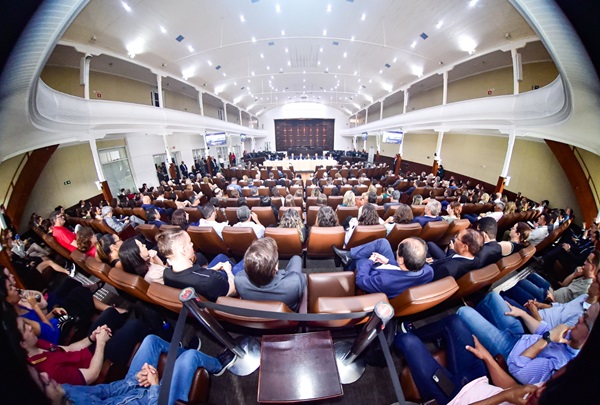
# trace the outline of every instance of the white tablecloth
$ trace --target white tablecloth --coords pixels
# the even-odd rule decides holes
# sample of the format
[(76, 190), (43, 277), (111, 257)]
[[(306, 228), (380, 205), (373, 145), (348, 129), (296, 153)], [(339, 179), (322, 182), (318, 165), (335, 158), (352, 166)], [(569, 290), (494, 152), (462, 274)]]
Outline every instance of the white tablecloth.
[(282, 160), (266, 160), (263, 162), (263, 166), (271, 166), (273, 167), (280, 166), (284, 168), (288, 168), (290, 163), (295, 171), (315, 171), (315, 167), (320, 165), (324, 167), (329, 166), (334, 166), (339, 163), (335, 160), (324, 159), (312, 160), (293, 160), (286, 159)]

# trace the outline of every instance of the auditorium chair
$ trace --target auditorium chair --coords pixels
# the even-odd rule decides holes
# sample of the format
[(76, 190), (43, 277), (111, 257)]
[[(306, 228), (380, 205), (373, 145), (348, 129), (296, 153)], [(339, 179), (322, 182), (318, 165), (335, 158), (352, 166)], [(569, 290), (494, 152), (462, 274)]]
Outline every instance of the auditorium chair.
[(317, 201), (318, 197), (307, 197), (306, 200), (306, 205), (307, 209), (311, 207), (313, 207), (317, 206)]
[(303, 258), (303, 248), (298, 229), (294, 228), (282, 228), (268, 227), (265, 231), (264, 237), (270, 237), (274, 239), (277, 244), (278, 250), (279, 259), (289, 259), (293, 256), (297, 255)]
[(383, 219), (385, 220), (396, 213), (396, 211), (399, 205), (391, 205), (393, 206), (389, 206), (387, 210), (385, 212), (382, 218)]
[(291, 186), (290, 189), (290, 194), (295, 195), (296, 191), (300, 190), (300, 191), (304, 192), (304, 190), (302, 186)]
[(199, 221), (199, 220), (203, 218), (202, 212), (196, 207), (186, 207), (184, 208), (185, 212), (189, 215), (189, 223), (195, 223)]
[(229, 248), (217, 233), (212, 226), (190, 226), (187, 230), (195, 249), (210, 257), (214, 257), (219, 254), (229, 254)]
[(503, 278), (514, 271), (521, 267), (522, 261), (523, 260), (519, 251), (502, 258), (496, 263), (499, 269), (499, 273), (495, 276), (492, 282), (495, 282)]
[(345, 232), (342, 226), (330, 227), (317, 227), (315, 226), (310, 229), (307, 242), (306, 259), (329, 259), (335, 257), (332, 247), (334, 245), (342, 250), (344, 245)]
[(214, 197), (215, 195), (215, 194), (212, 190), (209, 184), (204, 183), (200, 183), (200, 188), (201, 192), (209, 198)]
[(112, 269), (108, 264), (103, 263), (99, 261), (93, 257), (87, 257), (85, 261), (86, 267), (89, 274), (94, 276), (104, 282), (112, 285), (112, 281), (110, 279), (108, 275)]
[(349, 251), (352, 248), (381, 238), (385, 238), (387, 231), (384, 225), (358, 225), (354, 230), (350, 239), (344, 248)]
[(154, 243), (157, 242), (155, 238), (159, 231), (159, 229), (153, 224), (140, 224), (135, 228), (137, 232), (141, 234), (147, 241)]
[(448, 222), (442, 220), (440, 221), (434, 221), (426, 223), (422, 229), (419, 237), (426, 241), (436, 242), (439, 239), (444, 235), (449, 227)]
[(385, 210), (383, 206), (381, 205), (376, 204), (374, 205), (377, 213), (380, 218), (384, 218), (383, 217), (385, 213)]
[[(344, 296), (336, 297), (322, 296), (317, 298), (312, 311), (316, 314), (337, 314), (363, 312), (371, 312), (379, 302), (383, 302), (388, 303), (388, 297), (383, 293), (373, 293), (353, 296)], [(312, 327), (325, 328), (348, 328), (366, 322), (370, 314), (360, 318), (336, 320), (315, 321), (311, 321), (307, 324)]]
[[(222, 321), (247, 328), (265, 330), (279, 330), (283, 329), (287, 330), (291, 329), (294, 330), (298, 329), (299, 323), (298, 321), (281, 320), (265, 318), (236, 315), (220, 311), (211, 311), (216, 317)], [(237, 308), (243, 308), (251, 310), (287, 313), (295, 313), (287, 305), (279, 301), (264, 301), (246, 300), (238, 298), (228, 297), (219, 297), (216, 302), (217, 304)]]
[(312, 206), (307, 206), (306, 217), (306, 226), (309, 228), (315, 225), (318, 213), (321, 207), (314, 205)]
[(147, 295), (147, 291), (149, 287), (149, 283), (143, 278), (139, 276), (125, 272), (120, 266), (116, 266), (109, 272), (108, 277), (112, 285), (116, 286), (118, 289), (135, 298), (143, 301), (152, 303), (153, 302)]
[(281, 219), (287, 210), (296, 210), (302, 220), (304, 217), (301, 205), (300, 206), (290, 207), (282, 207), (279, 209), (279, 213), (278, 218), (280, 222), (281, 220)]
[(470, 222), (466, 219), (457, 219), (452, 221), (447, 229), (445, 233), (436, 243), (442, 248), (448, 245), (453, 238), (459, 233), (463, 230), (468, 228), (470, 226)]
[(86, 273), (90, 274), (90, 272), (87, 267), (86, 262), (86, 260), (88, 256), (84, 253), (76, 249), (72, 253), (71, 251), (70, 257), (73, 262)]
[(405, 239), (411, 237), (419, 236), (422, 229), (419, 223), (410, 223), (408, 224), (394, 224), (394, 226), (390, 232), (386, 237), (390, 244), (392, 248), (392, 250), (396, 251), (399, 244), (401, 242)]
[(48, 234), (43, 234), (43, 239), (46, 244), (53, 250), (57, 253), (65, 258), (65, 259), (70, 260), (70, 251), (68, 250), (58, 243), (54, 237)]
[(277, 220), (274, 215), (273, 211), (271, 207), (252, 207), (252, 212), (256, 213), (257, 217), (261, 224), (266, 228), (272, 225), (277, 225)]
[(425, 214), (425, 205), (412, 205), (410, 206), (413, 214), (413, 217), (422, 216)]
[(308, 312), (315, 312), (316, 304), (317, 299), (322, 296), (333, 297), (344, 297), (356, 295), (355, 277), (355, 273), (350, 271), (343, 271), (339, 272), (315, 273), (308, 273), (307, 275)]
[(328, 196), (327, 205), (331, 207), (334, 210), (336, 210), (338, 206), (342, 203), (343, 199), (343, 195), (338, 195), (340, 196)]
[[(181, 289), (176, 288), (164, 285), (156, 282), (149, 283), (149, 285), (146, 293), (148, 298), (154, 303), (163, 307), (177, 314), (181, 311), (182, 305), (179, 296)], [(201, 300), (205, 301), (207, 300), (201, 296)]]
[(500, 273), (498, 266), (494, 263), (479, 269), (470, 271), (461, 277), (456, 281), (459, 288), (452, 297), (452, 299), (462, 299), (492, 284), (496, 277)]
[(354, 206), (350, 207), (342, 206), (338, 206), (336, 210), (336, 213), (338, 217), (338, 221), (341, 225), (348, 216), (353, 217), (357, 217), (358, 215), (358, 207)]
[(390, 304), (394, 307), (395, 313), (394, 317), (405, 317), (416, 314), (421, 313), (434, 307), (448, 299), (459, 289), (458, 285), (453, 277), (449, 276), (444, 278), (425, 284), (408, 288), (398, 296), (390, 300)]
[(235, 207), (229, 206), (228, 205), (225, 209), (225, 217), (227, 221), (231, 226), (239, 222), (237, 215), (237, 211), (238, 207), (237, 206), (237, 201)]
[(132, 209), (132, 215), (134, 215), (139, 218), (145, 220), (143, 221), (148, 221), (145, 209), (140, 207), (136, 207)]
[[(227, 208), (236, 208), (238, 207), (237, 202), (238, 199), (236, 198), (229, 198), (229, 197), (224, 199), (226, 209)], [(223, 206), (222, 204), (221, 206)]]
[(237, 258), (243, 258), (246, 251), (253, 242), (258, 239), (254, 230), (250, 227), (225, 227), (222, 232), (223, 240), (228, 247), (232, 255)]

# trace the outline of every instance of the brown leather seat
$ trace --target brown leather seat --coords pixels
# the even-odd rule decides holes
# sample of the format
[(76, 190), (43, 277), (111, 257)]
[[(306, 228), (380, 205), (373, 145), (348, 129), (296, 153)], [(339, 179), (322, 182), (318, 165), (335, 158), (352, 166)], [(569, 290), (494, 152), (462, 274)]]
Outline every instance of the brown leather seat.
[(315, 312), (317, 299), (320, 297), (343, 297), (354, 296), (356, 291), (355, 282), (355, 273), (350, 271), (343, 271), (339, 272), (313, 273), (307, 275), (308, 312)]
[(196, 250), (198, 250), (207, 255), (213, 257), (221, 253), (228, 254), (229, 248), (217, 233), (212, 226), (189, 226), (187, 232), (190, 236)]
[[(178, 400), (175, 404), (184, 404), (188, 405), (193, 404), (200, 404), (207, 403), (209, 398), (210, 378), (208, 371), (205, 368), (199, 367), (194, 372), (190, 389), (188, 395), (188, 401), (182, 401)], [(161, 378), (167, 361), (167, 353), (162, 353), (159, 358), (157, 370)]]
[(204, 195), (205, 195), (210, 198), (210, 197), (214, 197), (215, 195), (210, 186), (209, 185), (209, 184), (204, 183), (200, 183), (200, 189)]
[(132, 215), (134, 215), (139, 218), (144, 219), (142, 220), (147, 221), (146, 211), (142, 208), (140, 207), (136, 207), (132, 209)]
[(225, 215), (226, 219), (230, 225), (233, 225), (239, 222), (237, 215), (237, 211), (238, 207), (233, 207), (227, 206), (225, 209)]
[[(406, 400), (411, 401), (417, 403), (422, 403), (423, 401), (422, 397), (415, 383), (409, 368), (406, 364), (402, 369), (400, 373), (400, 383)], [(445, 350), (438, 350), (432, 353), (433, 358), (441, 365), (445, 367), (447, 363)]]
[(400, 242), (407, 238), (420, 235), (422, 229), (419, 223), (410, 223), (408, 224), (395, 224), (391, 231), (386, 237), (394, 251), (396, 250)]
[(82, 269), (89, 274), (89, 270), (87, 269), (86, 260), (88, 256), (84, 253), (76, 249), (72, 253), (71, 251), (70, 257), (73, 262)]
[(307, 258), (312, 259), (326, 259), (335, 257), (332, 247), (334, 245), (342, 250), (344, 245), (345, 232), (342, 226), (332, 227), (317, 227), (313, 226), (310, 230), (307, 243)]
[(307, 206), (307, 210), (306, 214), (307, 218), (307, 224), (306, 222), (307, 227), (311, 227), (316, 223), (316, 219), (319, 211), (321, 207), (319, 207), (315, 205), (316, 206)]
[(87, 257), (85, 262), (87, 270), (90, 274), (98, 278), (102, 281), (106, 283), (112, 284), (112, 282), (108, 276), (112, 268), (107, 264), (101, 262), (92, 257)]
[(170, 208), (174, 210), (178, 209), (177, 205), (174, 200), (168, 199), (166, 199), (163, 201), (165, 209), (166, 208)]
[[(237, 208), (237, 198), (225, 198), (224, 201), (225, 204), (224, 205), (229, 208), (230, 207)], [(223, 206), (223, 200), (221, 203), (221, 206)]]
[(382, 218), (385, 220), (386, 219), (395, 214), (397, 209), (400, 206), (398, 205), (391, 205), (393, 206), (389, 206), (389, 207), (384, 213)]
[(458, 279), (457, 283), (459, 287), (458, 291), (451, 297), (454, 299), (459, 299), (468, 296), (492, 284), (495, 278), (499, 273), (499, 267), (494, 263), (479, 269), (470, 271)]
[(50, 235), (44, 233), (43, 238), (44, 242), (52, 249), (57, 253), (59, 254), (68, 260), (70, 260), (70, 251), (68, 250), (58, 243), (54, 237)]
[(196, 207), (186, 207), (184, 208), (185, 212), (189, 215), (189, 222), (191, 223), (195, 223), (199, 221), (203, 216), (200, 210)]
[(439, 246), (443, 247), (449, 244), (451, 240), (463, 230), (468, 228), (470, 225), (469, 219), (458, 219), (451, 222), (444, 235), (436, 242)]
[(103, 220), (95, 219), (91, 219), (90, 224), (91, 228), (93, 229), (95, 233), (115, 233), (113, 229), (104, 224)]
[(353, 247), (355, 247), (381, 238), (385, 238), (387, 231), (384, 225), (358, 225), (354, 230), (350, 239), (346, 245), (345, 249), (349, 250)]
[(300, 239), (300, 234), (296, 228), (277, 228), (269, 227), (271, 228), (266, 228), (264, 236), (273, 238), (277, 244), (279, 257), (281, 259), (288, 259), (296, 255), (303, 257), (303, 250), (302, 243)]
[(508, 256), (502, 258), (496, 263), (499, 269), (499, 273), (495, 276), (493, 282), (497, 281), (514, 271), (518, 269), (521, 265), (522, 261), (522, 258), (519, 251)]
[[(337, 297), (318, 297), (313, 308), (314, 312), (322, 314), (327, 313), (336, 313), (334, 314), (361, 312), (371, 312), (379, 302), (388, 302), (387, 296), (383, 293), (374, 293), (355, 296)], [(368, 315), (364, 317), (352, 319), (324, 321), (315, 321), (309, 322), (309, 326), (330, 328), (351, 327), (364, 322), (368, 319)]]
[(519, 252), (521, 256), (521, 265), (523, 265), (527, 263), (530, 259), (536, 252), (536, 247), (530, 244), (529, 245), (520, 250)]
[[(253, 329), (294, 329), (298, 327), (299, 322), (295, 321), (280, 320), (256, 317), (250, 317), (235, 315), (219, 311), (214, 311), (214, 314), (220, 319), (229, 323)], [(266, 311), (286, 313), (294, 313), (287, 305), (282, 302), (276, 301), (263, 301), (245, 300), (237, 298), (227, 297), (219, 297), (215, 303), (233, 307)]]
[(442, 220), (438, 221), (430, 222), (426, 223), (419, 235), (419, 237), (426, 241), (436, 242), (439, 239), (445, 234), (449, 226), (448, 222)]
[(222, 233), (224, 242), (228, 247), (232, 255), (238, 258), (243, 257), (246, 251), (253, 242), (258, 239), (254, 230), (250, 227), (225, 227)]
[(166, 224), (162, 225), (159, 231), (172, 230), (178, 230), (182, 229), (180, 226), (176, 225), (175, 225)]
[(279, 210), (279, 221), (281, 221), (281, 219), (287, 210), (296, 210), (301, 218), (303, 219), (304, 218), (303, 214), (302, 209), (300, 206), (297, 206), (293, 207), (281, 207)]
[(332, 209), (336, 210), (338, 206), (342, 203), (343, 199), (343, 195), (338, 195), (340, 196), (328, 196), (327, 203), (327, 205), (331, 207)]
[(272, 225), (277, 225), (277, 220), (274, 215), (273, 211), (271, 207), (252, 207), (252, 212), (256, 213), (261, 224), (266, 228)]
[(425, 209), (425, 205), (412, 205), (410, 206), (413, 213), (413, 217), (421, 216), (424, 215)]
[(147, 295), (147, 291), (149, 287), (148, 282), (138, 275), (131, 274), (126, 272), (121, 268), (117, 266), (112, 269), (108, 275), (112, 285), (132, 296), (143, 301), (152, 302), (152, 301)]
[(156, 282), (150, 283), (146, 293), (148, 298), (153, 302), (163, 307), (176, 313), (179, 313), (182, 307), (182, 303), (179, 299), (180, 289), (164, 285)]
[(140, 224), (135, 228), (137, 232), (141, 234), (145, 239), (151, 242), (156, 242), (155, 238), (159, 231), (159, 229), (153, 224)]
[(385, 214), (385, 210), (383, 206), (375, 204), (375, 208), (377, 213), (380, 218), (383, 218), (384, 214)]
[(390, 300), (390, 304), (395, 308), (395, 317), (400, 317), (415, 314), (429, 309), (443, 302), (452, 296), (459, 288), (454, 278), (450, 276), (429, 283), (409, 288), (396, 297)]
[(354, 206), (352, 207), (338, 206), (336, 210), (336, 213), (338, 217), (338, 221), (341, 225), (348, 216), (353, 217), (358, 217), (358, 207)]

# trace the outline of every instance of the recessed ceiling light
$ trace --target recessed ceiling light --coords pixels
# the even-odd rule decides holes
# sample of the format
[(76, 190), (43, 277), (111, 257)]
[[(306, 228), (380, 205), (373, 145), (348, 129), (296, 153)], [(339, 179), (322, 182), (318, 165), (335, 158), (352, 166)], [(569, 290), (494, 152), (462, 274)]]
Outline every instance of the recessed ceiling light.
[(281, 35), (284, 36), (285, 36), (285, 30), (281, 30)]
[(209, 66), (212, 66), (213, 64), (209, 59), (207, 62)]
[(228, 75), (224, 72), (222, 73), (224, 77), (225, 77)]
[(273, 79), (274, 79), (274, 76), (272, 74), (270, 78)]
[(328, 4), (327, 7), (327, 12), (331, 12), (332, 8), (331, 4)]
[(303, 79), (303, 82), (306, 82), (306, 79)]
[(256, 42), (256, 38), (254, 37), (252, 37), (252, 42), (255, 43)]
[(443, 21), (441, 19), (436, 25), (436, 29), (440, 29), (443, 25)]
[(347, 52), (344, 52), (343, 55), (344, 58), (348, 57), (347, 56)]
[(245, 18), (243, 14), (241, 15), (240, 16), (240, 20), (242, 23), (245, 22)]
[(383, 71), (380, 69), (379, 72), (379, 74), (382, 74)]
[(319, 49), (319, 52), (323, 53), (321, 52), (323, 52), (323, 48), (321, 46)]
[(472, 0), (469, 2), (469, 6), (471, 7), (475, 6), (478, 2), (480, 0)]
[(351, 41), (353, 42), (355, 40), (355, 36), (351, 36)]
[(264, 59), (264, 55), (262, 52), (260, 55), (261, 59)]
[(394, 57), (393, 62), (394, 63), (398, 62), (397, 61), (397, 57)]
[(327, 31), (325, 28), (323, 31), (323, 36), (326, 36), (327, 35)]
[(361, 21), (365, 21), (366, 17), (366, 13), (363, 13), (361, 16)]
[(304, 69), (303, 74), (306, 74), (306, 71)]
[(341, 65), (338, 65), (338, 70), (340, 70), (341, 69)]
[(277, 3), (275, 8), (277, 13), (280, 13), (281, 11), (280, 5), (278, 4)]
[(416, 47), (417, 43), (416, 41), (413, 41), (410, 46), (414, 49)]
[(289, 66), (291, 66), (291, 61), (288, 61), (287, 64)]
[(321, 64), (320, 60), (319, 62), (318, 60), (317, 65), (320, 66)]
[(254, 71), (252, 71), (251, 74), (253, 77), (255, 75)]
[(132, 10), (130, 6), (125, 2), (124, 1), (122, 2), (121, 3), (123, 7), (126, 11), (131, 12)]
[(357, 71), (354, 71), (354, 75), (356, 76), (357, 75)]
[(163, 34), (167, 33), (167, 31), (165, 27), (164, 26), (160, 26), (160, 30)]
[(268, 66), (265, 68), (268, 70), (270, 70), (270, 67)]
[(190, 52), (194, 52), (194, 48), (190, 45), (188, 45), (188, 49)]
[(289, 51), (289, 50), (286, 46), (285, 51), (287, 54)]
[(237, 82), (235, 81), (234, 80), (234, 85), (237, 86)]

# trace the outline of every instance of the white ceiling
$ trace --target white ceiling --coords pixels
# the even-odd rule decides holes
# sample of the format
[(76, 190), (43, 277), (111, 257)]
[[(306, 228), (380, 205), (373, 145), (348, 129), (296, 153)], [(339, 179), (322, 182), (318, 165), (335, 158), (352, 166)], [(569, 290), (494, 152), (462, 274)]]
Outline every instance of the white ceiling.
[[(288, 102), (304, 100), (325, 103), (351, 114), (386, 96), (399, 101), (402, 93), (390, 95), (420, 80), (416, 73), (422, 74), (424, 79), (414, 91), (421, 91), (441, 84), (440, 70), (459, 65), (449, 74), (450, 80), (511, 64), (509, 48), (519, 42), (536, 40), (534, 31), (508, 1), (504, 0), (345, 0), (268, 1), (264, 0), (175, 0), (127, 0), (128, 12), (120, 0), (91, 0), (66, 31), (60, 43), (74, 46), (80, 51), (100, 55), (92, 58), (91, 69), (111, 72), (150, 83), (155, 82), (155, 72), (165, 76), (163, 84), (191, 96), (201, 89), (254, 114)], [(58, 46), (48, 63), (78, 66), (80, 54), (69, 48)], [(524, 47), (524, 62), (550, 59), (540, 42)], [(176, 39), (178, 35), (185, 37), (180, 43)], [(130, 59), (128, 54), (134, 52), (136, 58)], [(475, 49), (473, 56), (466, 51)], [(419, 37), (424, 32), (428, 39)]]

